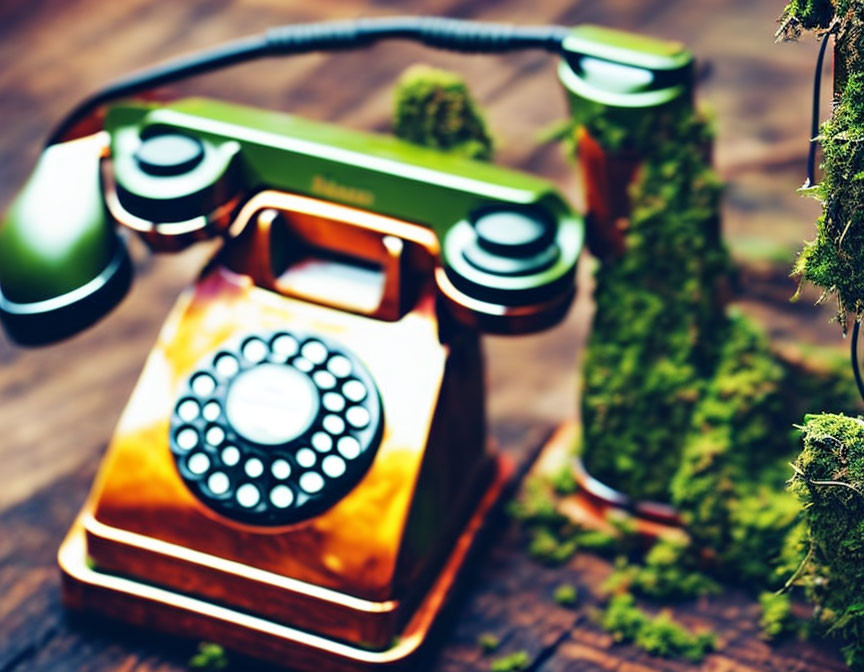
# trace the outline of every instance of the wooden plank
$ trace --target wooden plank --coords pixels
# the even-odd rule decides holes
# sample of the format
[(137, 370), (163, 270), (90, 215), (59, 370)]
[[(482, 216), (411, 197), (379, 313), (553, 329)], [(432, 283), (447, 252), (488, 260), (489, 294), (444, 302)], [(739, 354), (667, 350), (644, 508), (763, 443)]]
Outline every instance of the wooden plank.
[[(27, 3), (0, 3), (0, 120), (0, 204), (7, 204), (32, 167), (49, 126), (72, 104), (93, 87), (139, 66), (279, 23), (400, 12), (533, 22), (595, 22), (687, 41), (707, 64), (701, 97), (716, 110), (719, 137), (716, 160), (730, 184), (724, 226), (739, 257), (771, 245), (790, 251), (811, 234), (815, 206), (793, 194), (803, 177), (810, 81), (815, 45), (772, 46), (771, 26), (780, 4), (735, 0), (609, 0), (605, 2), (554, 0), (483, 2), (476, 0), (425, 0), (397, 6), (387, 1), (334, 0), (312, 4), (300, 0), (190, 1), (181, 3), (38, 0)], [(59, 604), (55, 549), (85, 495), (114, 422), (122, 408), (168, 308), (210, 253), (203, 246), (174, 257), (153, 258), (139, 245), (134, 246), (138, 281), (126, 301), (98, 327), (60, 345), (34, 351), (19, 349), (0, 339), (0, 670), (181, 670), (191, 651), (189, 643), (66, 617)], [(389, 129), (391, 83), (404, 66), (419, 60), (463, 71), (480, 101), (488, 105), (501, 161), (552, 178), (578, 203), (576, 177), (558, 147), (537, 147), (536, 131), (567, 113), (551, 60), (536, 54), (465, 58), (395, 42), (364, 52), (261, 62), (206, 76), (174, 90), (202, 94), (382, 131)], [(488, 669), (490, 657), (482, 654), (476, 638), (487, 631), (502, 637), (498, 655), (522, 649), (530, 652), (535, 670), (692, 670), (680, 661), (662, 661), (617, 645), (591, 621), (591, 611), (601, 603), (596, 589), (610, 569), (606, 561), (584, 554), (556, 571), (539, 567), (525, 556), (519, 530), (511, 526), (501, 531), (489, 553), (474, 567), (475, 579), (432, 666), (447, 671)], [(555, 330), (519, 339), (489, 338), (490, 418), (503, 449), (523, 459), (551, 425), (577, 413), (575, 362), (590, 325), (590, 261), (579, 269), (583, 291), (566, 322)], [(734, 593), (677, 608), (676, 613), (689, 625), (710, 624), (718, 629), (725, 646), (702, 665), (705, 670), (842, 670), (827, 650), (790, 641), (771, 648), (756, 637), (757, 608), (744, 594)], [(787, 310), (775, 295), (769, 300), (755, 285), (746, 309), (812, 342), (841, 344), (825, 313)], [(564, 581), (577, 584), (582, 598), (576, 611), (559, 607), (550, 599), (555, 586)]]

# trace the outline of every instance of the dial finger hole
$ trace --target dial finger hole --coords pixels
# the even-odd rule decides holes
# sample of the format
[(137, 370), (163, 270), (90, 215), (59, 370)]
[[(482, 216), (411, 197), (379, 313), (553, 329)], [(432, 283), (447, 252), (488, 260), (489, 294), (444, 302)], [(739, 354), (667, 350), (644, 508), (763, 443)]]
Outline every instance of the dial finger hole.
[(243, 356), (249, 361), (253, 363), (258, 363), (264, 360), (268, 353), (268, 347), (263, 341), (257, 338), (248, 339), (243, 345), (242, 350)]
[(336, 379), (334, 375), (328, 371), (320, 370), (313, 373), (313, 380), (317, 387), (323, 390), (329, 390), (336, 386)]
[(330, 450), (332, 446), (333, 440), (331, 436), (323, 432), (316, 432), (311, 439), (311, 443), (316, 450), (320, 452), (326, 452)]
[(288, 508), (294, 502), (294, 494), (292, 490), (285, 485), (277, 485), (270, 491), (270, 500), (273, 506), (280, 509)]
[(319, 341), (314, 340), (310, 340), (303, 345), (301, 353), (308, 360), (317, 365), (323, 364), (326, 360), (329, 353), (325, 345)]
[(292, 365), (298, 370), (302, 372), (307, 373), (311, 372), (314, 368), (314, 364), (309, 360), (303, 357), (299, 357), (293, 360)]
[(208, 374), (202, 374), (195, 375), (191, 382), (191, 387), (195, 394), (201, 397), (206, 397), (213, 393), (216, 387), (216, 383), (213, 377)]
[(218, 402), (214, 401), (211, 401), (204, 405), (202, 412), (203, 417), (207, 420), (211, 422), (217, 420), (220, 414), (220, 406)]
[(200, 410), (199, 404), (194, 399), (185, 399), (178, 404), (176, 411), (178, 416), (185, 422), (190, 422), (194, 420), (198, 417)]
[(224, 472), (213, 472), (207, 480), (207, 485), (210, 491), (215, 495), (220, 496), (225, 494), (230, 489), (230, 480)]
[(361, 429), (367, 426), (370, 421), (370, 415), (367, 409), (361, 406), (352, 406), (346, 413), (346, 418), (349, 424), (357, 429)]
[(347, 467), (345, 461), (340, 457), (336, 455), (327, 455), (322, 462), (322, 471), (328, 476), (332, 478), (337, 478), (341, 476), (345, 473)]
[(341, 434), (345, 428), (345, 423), (340, 416), (332, 415), (326, 415), (322, 421), (322, 425), (327, 432), (334, 435)]
[(230, 445), (224, 448), (221, 453), (221, 461), (227, 466), (234, 466), (239, 463), (241, 456), (240, 450), (236, 446)]
[(182, 450), (190, 450), (198, 445), (199, 438), (196, 430), (191, 427), (184, 427), (179, 430), (175, 436), (175, 440), (178, 447)]
[(344, 396), (334, 392), (328, 392), (323, 396), (322, 403), (325, 408), (329, 411), (337, 413), (343, 411), (346, 405)]
[(310, 468), (314, 466), (317, 460), (316, 452), (308, 448), (300, 448), (295, 455), (297, 462), (301, 467)]
[(276, 479), (283, 480), (288, 478), (291, 474), (291, 467), (288, 461), (282, 458), (274, 460), (271, 466), (271, 473)]
[(335, 376), (339, 378), (343, 378), (351, 374), (352, 367), (351, 362), (345, 357), (341, 355), (334, 355), (327, 363), (327, 369)]
[(352, 460), (358, 457), (361, 451), (359, 442), (354, 437), (348, 436), (340, 438), (337, 444), (337, 449), (340, 454), (348, 460)]
[(346, 398), (353, 402), (361, 402), (366, 397), (367, 393), (366, 387), (360, 380), (348, 380), (342, 387), (342, 392)]
[(225, 440), (225, 432), (219, 425), (213, 425), (207, 429), (205, 437), (207, 443), (212, 446), (219, 446)]
[(300, 487), (306, 492), (310, 494), (314, 494), (320, 491), (324, 485), (324, 478), (318, 473), (313, 471), (309, 471), (300, 476), (299, 483)]
[(264, 468), (263, 462), (257, 458), (249, 458), (244, 465), (244, 470), (247, 476), (251, 478), (257, 478), (262, 475)]
[(204, 452), (197, 452), (189, 456), (187, 462), (187, 466), (190, 472), (197, 475), (204, 474), (210, 467), (210, 459)]
[(236, 500), (243, 508), (254, 508), (260, 501), (261, 497), (260, 492), (256, 486), (250, 483), (245, 483), (238, 488), (236, 494)]
[(224, 378), (230, 378), (237, 374), (239, 370), (239, 362), (233, 355), (227, 354), (222, 354), (217, 357), (215, 361), (215, 367), (217, 372)]
[(287, 334), (280, 334), (273, 339), (272, 344), (272, 349), (279, 359), (284, 360), (295, 355), (299, 351), (299, 346), (297, 341), (294, 337)]

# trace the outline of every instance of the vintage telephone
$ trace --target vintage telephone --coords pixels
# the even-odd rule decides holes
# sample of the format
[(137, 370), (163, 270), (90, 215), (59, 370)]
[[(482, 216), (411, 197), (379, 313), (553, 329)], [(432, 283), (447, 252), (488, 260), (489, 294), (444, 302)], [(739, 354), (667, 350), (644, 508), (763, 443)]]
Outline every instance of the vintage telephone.
[[(381, 137), (274, 113), (196, 98), (155, 105), (132, 97), (155, 86), (254, 57), (361, 46), (383, 38), (413, 39), (437, 47), (477, 53), (537, 48), (561, 55), (559, 74), (574, 106), (597, 105), (611, 113), (640, 114), (690, 96), (693, 58), (680, 46), (593, 27), (519, 27), (434, 18), (408, 17), (288, 26), (133, 75), (86, 100), (58, 127), (0, 229), (0, 317), (11, 339), (26, 345), (56, 341), (94, 323), (123, 297), (132, 275), (121, 232), (135, 231), (156, 251), (177, 251), (200, 239), (222, 237), (222, 247), (170, 313), (117, 428), (90, 496), (59, 552), (66, 604), (131, 622), (222, 643), (231, 649), (299, 669), (353, 669), (404, 664), (421, 650), (508, 475), (507, 465), (487, 452), (480, 332), (522, 333), (552, 326), (564, 316), (574, 296), (574, 271), (583, 243), (583, 221), (548, 183), (530, 176)], [(610, 189), (595, 152), (594, 194)]]

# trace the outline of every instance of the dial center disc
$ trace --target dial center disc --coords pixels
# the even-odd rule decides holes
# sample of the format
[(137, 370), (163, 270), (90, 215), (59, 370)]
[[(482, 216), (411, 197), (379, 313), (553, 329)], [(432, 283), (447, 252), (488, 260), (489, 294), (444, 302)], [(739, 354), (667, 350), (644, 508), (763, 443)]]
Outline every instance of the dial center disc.
[(225, 408), (227, 419), (235, 430), (245, 438), (256, 443), (266, 445), (278, 445), (288, 443), (302, 434), (311, 426), (319, 411), (320, 399), (317, 389), (309, 376), (289, 366), (265, 363), (244, 371), (233, 380), (228, 391)]

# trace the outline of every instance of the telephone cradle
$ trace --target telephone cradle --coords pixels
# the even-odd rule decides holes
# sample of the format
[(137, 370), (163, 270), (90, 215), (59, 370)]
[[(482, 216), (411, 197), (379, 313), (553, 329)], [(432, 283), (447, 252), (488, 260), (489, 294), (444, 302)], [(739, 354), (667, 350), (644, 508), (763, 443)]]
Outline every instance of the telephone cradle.
[[(0, 317), (10, 338), (25, 345), (56, 341), (95, 323), (125, 295), (133, 272), (123, 238), (137, 234), (155, 251), (171, 252), (216, 236), (224, 241), (193, 285), (181, 294), (162, 328), (108, 447), (89, 497), (58, 552), (66, 605), (126, 622), (222, 644), (230, 650), (300, 670), (353, 670), (416, 665), (512, 473), (512, 465), (488, 448), (481, 333), (524, 333), (549, 327), (563, 319), (574, 297), (576, 265), (583, 245), (584, 222), (546, 180), (384, 137), (201, 98), (159, 104), (128, 98), (131, 94), (203, 66), (194, 59), (122, 82), (73, 113), (45, 151), (0, 229)], [(635, 95), (633, 107), (663, 105), (685, 93), (692, 61), (677, 47), (589, 27), (572, 29), (507, 28), (457, 21), (413, 19), (363, 23), (355, 35), (339, 24), (338, 39), (362, 43), (371, 26), (386, 27), (378, 37), (405, 37), (413, 25), (436, 47), (449, 35), (481, 52), (478, 35), (492, 35), (488, 49), (569, 47), (559, 73), (572, 98), (582, 100), (610, 77), (592, 75), (588, 60), (619, 66), (622, 83), (602, 101), (611, 108)], [(663, 76), (627, 95), (624, 89), (644, 59)], [(311, 48), (327, 48), (328, 23), (316, 32), (292, 31)], [(237, 53), (223, 50), (212, 63), (223, 64)]]

